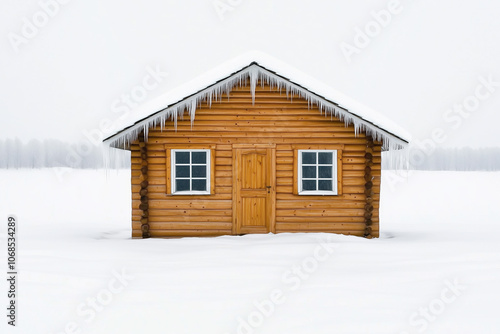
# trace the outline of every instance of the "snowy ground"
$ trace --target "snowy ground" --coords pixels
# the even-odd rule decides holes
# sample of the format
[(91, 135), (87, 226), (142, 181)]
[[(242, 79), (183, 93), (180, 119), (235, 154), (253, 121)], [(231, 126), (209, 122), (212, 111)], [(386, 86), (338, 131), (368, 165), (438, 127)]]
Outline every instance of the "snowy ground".
[[(384, 172), (381, 217), (382, 238), (372, 240), (338, 235), (312, 234), (252, 235), (237, 237), (131, 240), (129, 222), (129, 172), (112, 170), (107, 177), (103, 171), (69, 170), (61, 175), (50, 169), (40, 170), (0, 170), (0, 219), (4, 220), (1, 230), (0, 261), (6, 264), (6, 227), (8, 214), (16, 214), (19, 222), (19, 264), (20, 268), (18, 326), (14, 329), (6, 325), (8, 319), (2, 314), (1, 333), (45, 334), (66, 333), (268, 333), (276, 334), (309, 333), (500, 333), (497, 302), (500, 298), (500, 244), (497, 233), (500, 172), (415, 172), (404, 180), (392, 172)], [(6, 305), (7, 282), (2, 278), (0, 286), (2, 305)]]

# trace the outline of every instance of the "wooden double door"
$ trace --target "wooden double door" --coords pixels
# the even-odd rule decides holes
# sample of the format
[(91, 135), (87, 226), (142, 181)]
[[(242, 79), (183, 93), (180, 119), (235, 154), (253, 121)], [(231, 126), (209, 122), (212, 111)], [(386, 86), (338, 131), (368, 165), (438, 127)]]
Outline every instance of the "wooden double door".
[(262, 233), (275, 232), (276, 182), (276, 170), (275, 145), (259, 144), (233, 144), (233, 234)]

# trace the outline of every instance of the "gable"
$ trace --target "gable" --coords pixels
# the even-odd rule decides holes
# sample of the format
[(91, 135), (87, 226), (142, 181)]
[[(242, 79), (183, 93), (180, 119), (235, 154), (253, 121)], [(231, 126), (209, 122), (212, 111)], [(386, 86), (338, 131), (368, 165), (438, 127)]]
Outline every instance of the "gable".
[[(146, 137), (150, 128), (160, 125), (160, 131), (167, 120), (172, 120), (175, 128), (179, 119), (187, 112), (192, 123), (196, 119), (196, 109), (205, 102), (209, 107), (221, 99), (224, 94), (231, 93), (235, 88), (249, 87), (253, 104), (255, 100), (257, 84), (267, 85), (270, 90), (276, 90), (287, 97), (298, 96), (304, 99), (307, 103), (307, 110), (315, 109), (319, 114), (343, 122), (346, 127), (351, 125), (356, 135), (362, 133), (372, 136), (374, 140), (381, 141), (384, 150), (399, 149), (404, 148), (408, 142), (409, 135), (388, 119), (333, 90), (281, 64), (274, 66), (280, 68), (279, 72), (272, 71), (257, 62), (253, 62), (246, 66), (219, 79), (222, 73), (229, 71), (242, 63), (234, 60), (229, 66), (223, 66), (201, 77), (190, 84), (168, 94), (155, 101), (156, 106), (146, 106), (138, 112), (134, 112), (135, 117), (126, 121), (115, 134), (105, 139), (105, 143), (112, 147), (119, 148), (128, 148), (131, 142), (136, 139), (140, 132), (144, 132)], [(304, 87), (281, 74), (287, 72), (307, 83)], [(344, 101), (339, 103), (324, 96), (335, 96)], [(213, 83), (205, 86), (209, 82)]]

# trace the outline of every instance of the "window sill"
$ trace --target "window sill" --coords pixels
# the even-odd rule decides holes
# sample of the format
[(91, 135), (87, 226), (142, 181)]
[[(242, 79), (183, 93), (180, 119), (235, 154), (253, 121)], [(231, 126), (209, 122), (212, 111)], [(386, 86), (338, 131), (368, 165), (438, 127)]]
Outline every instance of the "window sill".
[(190, 196), (207, 195), (211, 195), (210, 192), (196, 191), (187, 191), (185, 192), (175, 192), (170, 195), (175, 196)]
[(303, 195), (308, 196), (338, 196), (338, 194), (337, 192), (329, 191), (302, 191), (297, 194), (301, 196)]

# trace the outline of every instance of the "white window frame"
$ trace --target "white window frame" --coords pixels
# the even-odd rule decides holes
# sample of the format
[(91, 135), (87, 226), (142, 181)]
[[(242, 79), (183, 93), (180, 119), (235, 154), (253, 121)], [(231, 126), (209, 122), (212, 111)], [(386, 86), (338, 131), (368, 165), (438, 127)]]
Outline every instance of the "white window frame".
[[(330, 150), (313, 149), (309, 150), (298, 150), (297, 164), (298, 188), (298, 195), (338, 195), (338, 175), (337, 171), (338, 167), (337, 155), (337, 150)], [(322, 190), (303, 190), (302, 177), (303, 170), (302, 167), (302, 152), (313, 153), (332, 153), (332, 191)], [(316, 178), (317, 182), (319, 179), (318, 168), (316, 171)], [(318, 162), (317, 160), (315, 166), (318, 167)]]
[[(210, 195), (211, 185), (211, 149), (171, 149), (171, 195)], [(206, 164), (202, 164), (206, 166), (206, 174), (205, 178), (197, 178), (200, 179), (206, 179), (206, 191), (191, 191), (193, 190), (185, 191), (177, 191), (176, 186), (176, 174), (175, 176), (176, 168), (176, 152), (190, 152), (188, 153), (197, 152), (205, 152), (206, 156)], [(189, 179), (191, 183), (193, 179), (192, 174)], [(191, 160), (189, 166), (193, 166)], [(198, 164), (194, 164), (195, 166)], [(191, 174), (191, 167), (190, 172)]]

